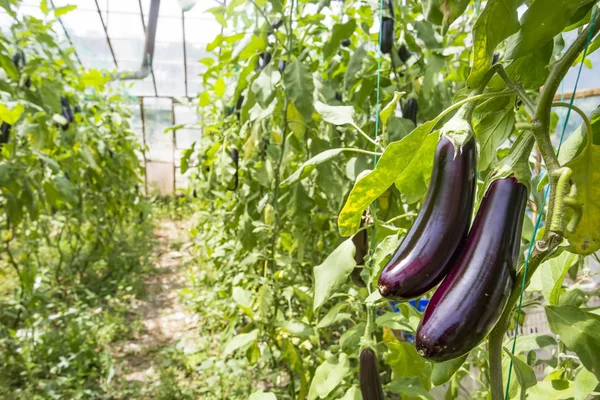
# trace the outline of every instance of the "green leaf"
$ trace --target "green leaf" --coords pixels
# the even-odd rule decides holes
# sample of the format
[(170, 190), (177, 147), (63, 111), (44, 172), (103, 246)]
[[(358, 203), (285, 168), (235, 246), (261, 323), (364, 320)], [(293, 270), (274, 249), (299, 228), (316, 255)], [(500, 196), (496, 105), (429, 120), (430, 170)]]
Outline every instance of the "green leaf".
[(361, 46), (355, 50), (350, 58), (346, 72), (344, 76), (344, 89), (349, 88), (354, 82), (358, 74), (362, 69), (363, 62), (367, 56), (367, 53), (363, 46)]
[[(522, 82), (524, 89), (529, 89), (536, 90), (543, 85), (549, 73), (548, 64), (552, 55), (554, 44), (552, 39), (545, 44), (534, 51), (513, 61), (506, 68), (506, 72), (513, 82)], [(490, 80), (489, 88), (500, 90), (506, 87), (505, 81), (497, 75)]]
[(433, 134), (428, 136), (410, 162), (396, 179), (395, 183), (397, 188), (400, 192), (403, 200), (406, 204), (411, 204), (421, 199), (427, 190), (427, 182), (430, 179), (433, 167), (435, 150), (439, 139), (437, 135)]
[(387, 385), (387, 389), (392, 392), (400, 395), (404, 398), (417, 399), (434, 400), (433, 396), (429, 394), (427, 390), (423, 388), (421, 381), (415, 377), (405, 377), (396, 379)]
[(266, 393), (261, 390), (258, 391), (253, 393), (249, 396), (248, 400), (277, 400), (277, 398), (275, 394), (271, 393)]
[(407, 136), (398, 142), (391, 143), (386, 149), (374, 170), (362, 176), (355, 184), (339, 216), (338, 223), (340, 234), (344, 236), (350, 236), (358, 230), (360, 221), (363, 211), (392, 185), (395, 180), (398, 185), (398, 178), (415, 157), (427, 137), (437, 121), (428, 121), (414, 130)]
[(284, 81), (285, 91), (288, 97), (303, 116), (306, 122), (312, 120), (314, 84), (312, 74), (309, 67), (301, 62), (301, 61), (297, 59), (287, 65), (284, 74)]
[(340, 313), (340, 311), (348, 305), (345, 303), (339, 303), (330, 309), (326, 315), (321, 319), (317, 325), (317, 328), (324, 328), (329, 326), (335, 323), (351, 317), (351, 314), (345, 313)]
[(573, 395), (575, 400), (586, 400), (595, 389), (599, 383), (599, 381), (593, 373), (582, 367), (577, 374), (574, 381), (574, 388)]
[(76, 9), (78, 7), (75, 5), (69, 5), (65, 6), (59, 7), (54, 8), (54, 13), (56, 18), (59, 18), (64, 15)]
[(506, 141), (514, 129), (515, 121), (514, 113), (512, 109), (508, 109), (501, 112), (487, 114), (478, 123), (474, 125), (474, 130), (480, 145), (480, 150), (478, 168), (479, 171), (485, 171), (493, 163), (497, 161), (497, 150), (500, 145)]
[(419, 356), (413, 344), (406, 342), (399, 342), (391, 333), (385, 333), (390, 331), (387, 327), (384, 333), (384, 339), (389, 351), (385, 354), (385, 360), (392, 370), (394, 379), (413, 377), (417, 379), (416, 383), (419, 383), (422, 388), (429, 390), (431, 386), (431, 365)]
[[(519, 31), (509, 39), (506, 51), (506, 59), (513, 59), (522, 57), (534, 52), (548, 42), (553, 40), (554, 36), (561, 32), (567, 25), (571, 17), (578, 9), (582, 1), (564, 0), (545, 0), (543, 1), (534, 1), (525, 12), (521, 18)], [(497, 25), (500, 21), (493, 21)]]
[(518, 19), (517, 8), (524, 0), (489, 0), (484, 9), (478, 18), (473, 28), (473, 65), (467, 83), (469, 87), (477, 87), (483, 77), (492, 64), (493, 54), (498, 44), (519, 30), (519, 23)]
[(426, 20), (437, 25), (442, 25), (442, 34), (445, 34), (450, 24), (455, 20), (462, 15), (469, 4), (470, 0), (423, 0), (423, 10)]
[(0, 162), (0, 187), (7, 187), (11, 183), (15, 181), (18, 177), (18, 168), (15, 166), (6, 162)]
[(331, 106), (323, 103), (317, 100), (314, 105), (316, 110), (326, 122), (330, 123), (334, 125), (354, 124), (354, 119), (353, 119), (355, 112), (354, 107), (350, 106)]
[(328, 300), (335, 290), (345, 283), (348, 277), (356, 265), (354, 258), (356, 250), (355, 246), (350, 238), (338, 246), (325, 260), (322, 264), (318, 265), (314, 268), (315, 283), (313, 309), (315, 310)]
[(531, 367), (527, 363), (517, 356), (512, 354), (506, 347), (504, 350), (509, 356), (512, 360), (513, 364), (513, 368), (515, 372), (516, 377), (521, 387), (521, 390), (525, 392), (529, 388), (537, 384), (537, 379), (535, 373)]
[(239, 61), (243, 61), (248, 59), (257, 54), (263, 52), (266, 48), (266, 42), (263, 36), (256, 36), (252, 34), (248, 34), (244, 39), (237, 44), (231, 56), (232, 60), (239, 59)]
[(305, 178), (320, 164), (326, 162), (335, 157), (344, 151), (344, 149), (330, 149), (318, 154), (302, 164), (295, 172), (283, 181), (281, 182), (280, 186), (283, 188), (287, 187)]
[(267, 67), (263, 69), (253, 83), (251, 89), (254, 93), (258, 103), (262, 108), (266, 108), (273, 100), (275, 96), (275, 85), (280, 82), (281, 75), (275, 66), (271, 62)]
[(568, 271), (577, 260), (577, 255), (564, 251), (557, 257), (555, 257), (546, 261), (540, 266), (542, 286), (542, 292), (547, 302), (551, 305), (558, 305), (562, 289), (562, 285), (565, 277)]
[(73, 204), (77, 202), (77, 198), (73, 187), (70, 181), (63, 176), (57, 176), (54, 178), (54, 182), (60, 198), (64, 200), (69, 203)]
[(363, 400), (363, 398), (359, 387), (357, 386), (352, 386), (346, 391), (345, 395), (339, 400)]
[[(600, 181), (600, 146), (594, 144), (589, 139), (587, 145), (578, 157), (571, 161), (567, 165), (573, 172), (571, 178), (577, 186), (577, 190), (576, 201), (582, 205), (581, 218), (579, 223), (573, 232), (566, 230), (565, 235), (572, 247), (571, 251), (578, 254), (587, 255), (592, 254), (600, 249), (600, 186), (596, 184)], [(597, 129), (600, 129), (600, 122), (596, 122), (593, 127), (595, 135)], [(567, 209), (567, 223), (572, 215), (572, 209)]]
[(568, 305), (563, 306), (546, 306), (546, 314), (550, 328), (555, 334), (559, 335), (562, 342), (571, 350), (575, 352), (580, 359), (585, 368), (594, 373), (599, 380), (600, 378), (600, 358), (596, 355), (600, 354), (600, 320), (596, 319), (590, 314), (574, 306)]
[(361, 322), (344, 332), (340, 337), (340, 345), (343, 351), (347, 353), (357, 353), (359, 344), (362, 337), (364, 333), (365, 327), (365, 323)]
[(353, 19), (341, 24), (336, 22), (333, 26), (331, 37), (327, 43), (323, 47), (323, 58), (325, 61), (330, 59), (337, 52), (340, 47), (341, 41), (345, 39), (350, 38), (354, 32), (356, 28), (356, 21)]
[(348, 356), (344, 353), (342, 353), (337, 356), (331, 356), (320, 365), (315, 371), (311, 384), (308, 396), (308, 400), (324, 399), (341, 383), (350, 370), (350, 366)]
[(24, 106), (21, 104), (17, 104), (13, 109), (8, 109), (4, 104), (0, 104), (0, 119), (10, 125), (14, 125), (20, 118), (24, 111)]
[(286, 321), (280, 326), (287, 331), (291, 336), (296, 337), (307, 338), (315, 334), (314, 330), (309, 326), (301, 322), (297, 321)]
[(455, 359), (443, 362), (433, 364), (432, 374), (431, 379), (433, 385), (438, 386), (443, 384), (450, 380), (459, 368), (463, 365), (465, 361), (469, 354), (465, 354), (465, 355)]
[(515, 350), (515, 354), (525, 354), (532, 350), (536, 350), (548, 346), (552, 345), (556, 345), (556, 341), (553, 336), (545, 335), (540, 335), (532, 334), (530, 335), (519, 335), (517, 341)]
[(552, 399), (557, 400), (570, 399), (573, 395), (573, 388), (568, 380), (552, 380), (550, 381), (545, 381), (539, 382), (528, 390), (527, 395), (527, 400), (548, 400)]
[(223, 352), (223, 356), (227, 356), (239, 349), (244, 349), (248, 348), (251, 344), (257, 340), (259, 331), (256, 329), (248, 333), (241, 334), (234, 336), (227, 344)]
[(381, 120), (384, 126), (387, 126), (387, 122), (389, 118), (393, 115), (396, 109), (397, 104), (404, 92), (399, 92), (395, 91), (392, 100), (381, 110), (380, 115)]

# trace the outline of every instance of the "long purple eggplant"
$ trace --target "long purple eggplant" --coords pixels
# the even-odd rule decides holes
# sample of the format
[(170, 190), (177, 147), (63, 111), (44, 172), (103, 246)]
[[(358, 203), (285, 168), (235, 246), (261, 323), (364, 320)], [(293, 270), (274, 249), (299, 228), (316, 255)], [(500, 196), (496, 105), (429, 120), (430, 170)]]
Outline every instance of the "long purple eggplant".
[(448, 272), (452, 257), (458, 248), (466, 239), (471, 219), (476, 181), (476, 152), (474, 139), (469, 140), (458, 153), (449, 139), (442, 137), (437, 146), (430, 185), (423, 205), (415, 221), (393, 257), (383, 270), (379, 278), (378, 284), (380, 293), (387, 298), (399, 300), (414, 298), (422, 295), (437, 285)]
[(377, 359), (373, 351), (368, 348), (366, 348), (361, 351), (360, 358), (359, 373), (361, 393), (363, 400), (384, 400), (383, 391), (377, 365)]
[(513, 177), (493, 181), (482, 201), (466, 243), (457, 255), (451, 271), (433, 295), (417, 330), (416, 347), (422, 357), (435, 361), (444, 361), (456, 358), (467, 353), (484, 339), (495, 325), (506, 305), (515, 277), (520, 245), (520, 240), (527, 197), (527, 188)]

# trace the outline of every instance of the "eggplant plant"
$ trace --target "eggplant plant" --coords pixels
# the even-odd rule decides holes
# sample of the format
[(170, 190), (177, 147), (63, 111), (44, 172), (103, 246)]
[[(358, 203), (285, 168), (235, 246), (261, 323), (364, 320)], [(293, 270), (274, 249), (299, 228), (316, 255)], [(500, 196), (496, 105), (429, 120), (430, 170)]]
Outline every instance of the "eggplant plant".
[[(376, 398), (432, 398), (433, 387), (443, 385), (447, 398), (506, 398), (551, 398), (567, 398), (596, 393), (600, 357), (589, 353), (600, 348), (600, 325), (588, 301), (595, 295), (577, 286), (590, 279), (589, 264), (600, 247), (597, 205), (591, 197), (597, 159), (595, 137), (600, 125), (600, 112), (553, 100), (566, 74), (598, 48), (597, 4), (586, 0), (519, 1), (489, 0), (485, 2), (395, 1), (388, 3), (294, 1), (263, 2), (248, 0), (209, 9), (225, 29), (207, 48), (212, 55), (199, 61), (208, 68), (203, 75), (206, 90), (197, 97), (206, 134), (181, 159), (192, 175), (196, 208), (197, 251), (203, 265), (201, 283), (215, 288), (215, 293), (197, 290), (198, 312), (213, 321), (204, 334), (223, 336), (223, 350), (212, 349), (213, 355), (255, 366), (257, 381), (276, 382), (267, 390), (278, 399), (358, 398), (360, 391)], [(544, 311), (553, 335), (518, 335), (515, 349), (507, 333), (523, 323), (521, 309), (538, 305)], [(567, 139), (559, 156), (554, 108), (567, 106), (582, 118), (584, 124)], [(377, 365), (383, 390), (363, 391), (362, 353)], [(226, 152), (230, 145), (240, 150), (238, 168), (233, 172)], [(553, 359), (536, 360), (536, 349), (554, 346)], [(285, 69), (262, 61), (265, 53), (285, 62)], [(409, 300), (429, 300), (424, 316)], [(226, 115), (223, 110), (238, 100), (239, 115)], [(233, 173), (238, 179), (238, 191), (226, 192)], [(537, 381), (533, 368), (545, 367), (545, 379)], [(461, 382), (469, 375), (472, 391), (466, 393)], [(284, 21), (275, 32), (269, 28), (274, 21)], [(574, 38), (565, 46), (564, 34)], [(210, 372), (216, 380), (220, 370)]]

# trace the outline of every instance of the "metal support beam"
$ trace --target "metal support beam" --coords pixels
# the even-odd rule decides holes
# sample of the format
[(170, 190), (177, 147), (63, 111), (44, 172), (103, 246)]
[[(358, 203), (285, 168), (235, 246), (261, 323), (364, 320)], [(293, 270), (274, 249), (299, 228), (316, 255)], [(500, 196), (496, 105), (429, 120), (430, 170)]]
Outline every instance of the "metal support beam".
[(185, 18), (183, 10), (181, 14), (183, 37), (183, 48), (184, 68), (184, 72), (185, 92), (185, 96), (188, 97), (188, 83), (187, 62), (186, 37), (185, 24)]
[(99, 6), (98, 0), (95, 0), (95, 2), (100, 19), (104, 30), (106, 39), (114, 61), (116, 68), (118, 68), (118, 64), (110, 38), (108, 33), (107, 26), (102, 15), (102, 13)]

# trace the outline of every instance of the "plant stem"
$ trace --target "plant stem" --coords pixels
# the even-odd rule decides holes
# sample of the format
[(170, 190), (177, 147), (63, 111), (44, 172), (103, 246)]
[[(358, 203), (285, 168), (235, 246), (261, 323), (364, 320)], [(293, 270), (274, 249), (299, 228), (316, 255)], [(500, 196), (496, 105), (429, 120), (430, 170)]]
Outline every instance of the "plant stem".
[(352, 126), (367, 140), (376, 146), (381, 149), (383, 149), (382, 145), (375, 140), (370, 137), (359, 127), (354, 123), (352, 123)]
[(591, 135), (592, 131), (591, 123), (588, 117), (583, 110), (582, 110), (578, 107), (574, 105), (572, 105), (566, 102), (554, 102), (553, 104), (552, 102), (552, 107), (561, 107), (570, 108), (581, 116), (586, 127), (588, 136)]
[[(269, 19), (262, 9), (261, 9), (255, 1), (256, 0), (249, 0), (255, 7), (265, 20), (268, 25), (271, 26), (271, 23)], [(285, 44), (279, 39), (275, 31), (274, 33), (273, 31), (273, 35), (283, 48), (286, 48)], [(289, 32), (288, 35), (289, 37)]]
[(525, 90), (522, 85), (514, 83), (508, 76), (506, 72), (502, 66), (498, 64), (497, 74), (504, 80), (508, 87), (516, 92), (522, 100), (529, 114), (533, 116), (535, 113), (536, 108), (535, 103), (530, 97)]

